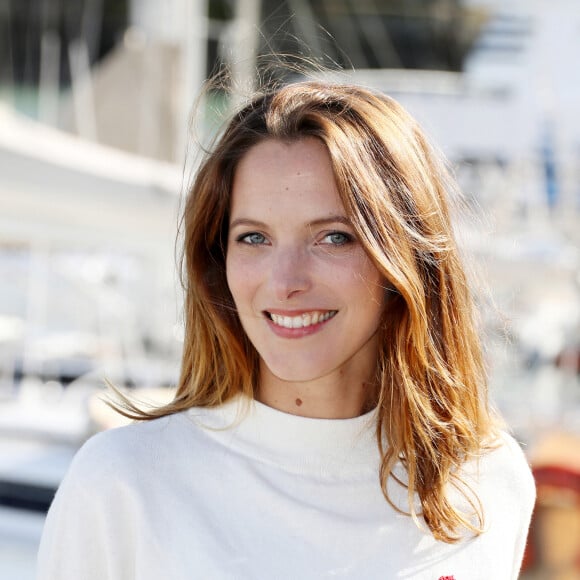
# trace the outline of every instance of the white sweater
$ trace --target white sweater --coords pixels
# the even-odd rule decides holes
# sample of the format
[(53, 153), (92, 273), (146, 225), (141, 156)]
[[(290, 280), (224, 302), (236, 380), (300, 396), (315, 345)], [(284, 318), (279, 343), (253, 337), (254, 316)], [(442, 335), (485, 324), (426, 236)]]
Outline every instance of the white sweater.
[[(485, 512), (487, 531), (479, 537), (451, 545), (434, 540), (426, 528), (420, 530), (410, 517), (397, 513), (383, 498), (378, 479), (378, 452), (374, 432), (375, 412), (349, 420), (320, 420), (289, 415), (248, 400), (249, 414), (240, 413), (242, 398), (215, 409), (194, 409), (164, 418), (104, 432), (90, 439), (77, 455), (54, 500), (47, 519), (39, 553), (38, 580), (72, 580), (315, 579), (319, 578), (445, 580), (514, 580), (518, 574), (535, 495), (531, 472), (518, 445), (507, 434), (503, 445), (480, 459), (478, 468), (467, 464), (465, 474), (474, 482)], [(391, 482), (394, 500), (404, 508), (407, 492)]]

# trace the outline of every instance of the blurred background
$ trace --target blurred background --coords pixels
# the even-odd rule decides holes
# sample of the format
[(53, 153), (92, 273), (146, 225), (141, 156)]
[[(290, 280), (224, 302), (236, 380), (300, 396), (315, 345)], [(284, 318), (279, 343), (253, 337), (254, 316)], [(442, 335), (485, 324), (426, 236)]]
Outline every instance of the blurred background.
[[(468, 212), (457, 218), (457, 230), (468, 260), (476, 272), (476, 297), (481, 308), (493, 398), (531, 461), (538, 486), (538, 500), (522, 579), (580, 579), (580, 210), (580, 9), (575, 0), (167, 0), (0, 0), (0, 578), (26, 580), (34, 578), (35, 555), (47, 507), (76, 449), (92, 434), (120, 423), (101, 401), (106, 378), (146, 401), (167, 401), (178, 376), (182, 331), (175, 245), (180, 205), (201, 146), (210, 139), (223, 116), (264, 80), (292, 81), (299, 76), (298, 70), (376, 88), (396, 98), (418, 119), (450, 161), (465, 195)], [(225, 68), (231, 71), (228, 91), (213, 89), (198, 99), (205, 78)]]

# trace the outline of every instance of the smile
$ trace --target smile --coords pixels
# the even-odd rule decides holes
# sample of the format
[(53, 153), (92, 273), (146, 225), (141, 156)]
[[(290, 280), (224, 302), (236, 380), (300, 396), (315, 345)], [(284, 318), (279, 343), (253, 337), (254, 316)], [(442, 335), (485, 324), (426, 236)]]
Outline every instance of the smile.
[(329, 311), (316, 311), (304, 313), (298, 316), (290, 316), (280, 315), (268, 312), (265, 313), (275, 325), (289, 329), (303, 328), (315, 325), (326, 321), (333, 317), (337, 314), (338, 310), (333, 310)]

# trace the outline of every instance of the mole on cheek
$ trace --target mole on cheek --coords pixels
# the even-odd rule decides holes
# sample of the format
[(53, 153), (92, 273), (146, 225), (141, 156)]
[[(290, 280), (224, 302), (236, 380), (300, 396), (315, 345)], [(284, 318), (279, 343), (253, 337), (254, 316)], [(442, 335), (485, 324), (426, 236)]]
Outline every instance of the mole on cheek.
[(302, 400), (299, 398), (298, 397), (295, 401), (295, 403), (297, 406), (301, 406), (302, 404)]

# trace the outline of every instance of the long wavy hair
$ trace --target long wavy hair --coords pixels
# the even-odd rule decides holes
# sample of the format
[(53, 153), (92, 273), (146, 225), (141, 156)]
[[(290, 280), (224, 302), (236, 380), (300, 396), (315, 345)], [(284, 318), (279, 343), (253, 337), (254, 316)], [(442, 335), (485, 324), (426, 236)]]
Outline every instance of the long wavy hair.
[[(393, 99), (360, 87), (312, 81), (291, 84), (256, 97), (235, 114), (202, 163), (187, 197), (183, 218), (183, 272), (185, 295), (185, 337), (181, 373), (174, 401), (163, 407), (145, 411), (127, 402), (122, 412), (133, 419), (151, 419), (198, 406), (217, 406), (241, 393), (251, 398), (259, 380), (259, 356), (241, 326), (227, 283), (225, 262), (232, 184), (237, 165), (249, 149), (266, 138), (292, 142), (308, 136), (320, 139), (328, 149), (342, 203), (364, 249), (387, 282), (390, 294), (380, 328), (379, 377), (377, 437), (382, 459), (379, 472), (383, 494), (395, 509), (402, 510), (390, 500), (387, 482), (391, 476), (408, 488), (408, 512), (418, 524), (421, 515), (436, 539), (455, 543), (466, 531), (481, 533), (484, 523), (482, 509), (476, 497), (460, 478), (460, 468), (465, 462), (479, 456), (496, 434), (496, 419), (488, 407), (486, 377), (470, 291), (454, 239), (449, 204), (455, 190), (454, 180), (414, 119)], [(471, 508), (461, 511), (450, 498), (449, 486), (459, 489)], [(402, 464), (406, 472), (404, 482), (395, 476), (395, 465)]]

